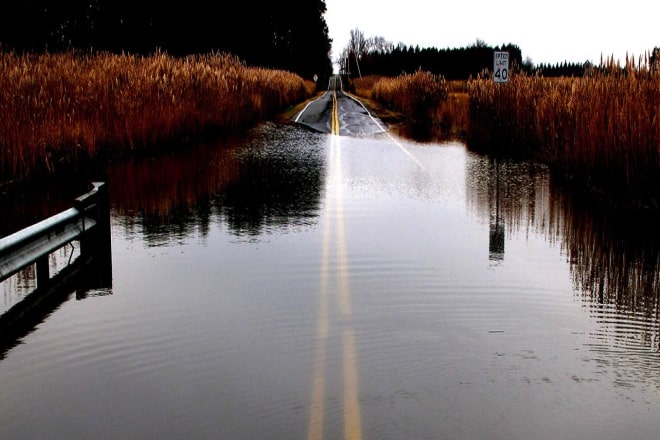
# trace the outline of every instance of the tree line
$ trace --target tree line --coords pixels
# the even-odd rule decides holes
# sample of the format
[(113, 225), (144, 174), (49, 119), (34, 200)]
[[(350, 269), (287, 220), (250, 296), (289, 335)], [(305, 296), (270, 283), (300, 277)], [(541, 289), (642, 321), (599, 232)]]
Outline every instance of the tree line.
[[(534, 65), (530, 58), (523, 59), (522, 51), (517, 45), (510, 43), (499, 46), (491, 46), (479, 39), (473, 44), (466, 47), (441, 49), (432, 47), (407, 46), (403, 42), (395, 45), (382, 37), (367, 37), (358, 28), (351, 30), (348, 44), (341, 53), (338, 62), (342, 73), (358, 76), (374, 74), (393, 77), (406, 73), (413, 73), (418, 70), (423, 70), (444, 76), (447, 80), (464, 80), (493, 69), (493, 51), (500, 50), (509, 52), (510, 70), (533, 75), (538, 74), (547, 77), (580, 77), (591, 73), (599, 68), (589, 61), (582, 63), (564, 61), (563, 63)], [(660, 47), (649, 51), (649, 64), (653, 70), (660, 70)]]
[(329, 56), (331, 44), (324, 16), (326, 9), (325, 0), (288, 0), (276, 2), (262, 0), (225, 2), (202, 0), (193, 0), (169, 2), (150, 0), (10, 0), (0, 7), (0, 50), (22, 52), (56, 52), (70, 50), (91, 50), (117, 53), (126, 52), (146, 55), (160, 50), (175, 56), (219, 51), (232, 53), (249, 64), (292, 71), (307, 79), (316, 74), (322, 77), (331, 74), (332, 68)]
[(408, 46), (403, 43), (395, 45), (381, 37), (367, 37), (358, 29), (353, 29), (351, 33), (348, 45), (343, 51), (338, 61), (342, 72), (358, 75), (368, 75), (373, 74), (389, 76), (397, 76), (403, 73), (413, 73), (420, 69), (444, 76), (447, 80), (464, 79), (476, 76), (486, 70), (492, 70), (493, 64), (493, 50), (499, 50), (508, 51), (511, 68), (523, 69), (530, 68), (523, 62), (521, 49), (513, 44), (509, 44), (493, 47), (480, 40), (467, 47), (442, 49), (431, 47)]

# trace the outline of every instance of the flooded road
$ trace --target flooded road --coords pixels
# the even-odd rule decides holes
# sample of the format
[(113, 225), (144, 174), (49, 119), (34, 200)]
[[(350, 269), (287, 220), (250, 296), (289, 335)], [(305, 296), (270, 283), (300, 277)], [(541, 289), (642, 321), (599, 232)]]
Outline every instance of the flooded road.
[[(555, 187), (545, 167), (491, 159), (469, 152), (462, 143), (417, 143), (389, 134), (356, 138), (314, 133), (297, 126), (266, 124), (253, 130), (248, 138), (201, 146), (186, 153), (114, 165), (108, 170), (112, 213), (112, 287), (78, 289), (0, 358), (0, 438), (321, 439), (656, 439), (660, 428), (660, 240), (654, 223), (612, 212)], [(27, 272), (0, 285), (3, 302), (9, 304), (34, 282)], [(66, 264), (71, 250), (66, 248), (52, 256), (53, 264)]]

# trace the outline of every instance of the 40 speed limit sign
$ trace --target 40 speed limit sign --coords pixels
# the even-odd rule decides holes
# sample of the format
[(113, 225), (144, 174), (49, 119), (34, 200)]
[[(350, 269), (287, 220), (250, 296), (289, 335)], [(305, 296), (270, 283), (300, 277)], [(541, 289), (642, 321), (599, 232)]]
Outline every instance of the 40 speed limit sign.
[(503, 51), (494, 51), (494, 81), (497, 83), (507, 83), (509, 80), (509, 52)]

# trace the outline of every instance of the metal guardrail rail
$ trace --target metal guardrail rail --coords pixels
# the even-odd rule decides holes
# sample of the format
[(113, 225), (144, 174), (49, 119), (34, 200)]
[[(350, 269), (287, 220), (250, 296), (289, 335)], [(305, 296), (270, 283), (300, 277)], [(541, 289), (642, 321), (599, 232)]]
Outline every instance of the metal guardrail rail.
[[(71, 208), (8, 236), (0, 239), (0, 283), (25, 268), (36, 263), (36, 288), (0, 315), (0, 358), (24, 336), (30, 332), (64, 301), (68, 298), (73, 287), (78, 298), (78, 288), (112, 288), (111, 238), (109, 201), (107, 184), (95, 182), (89, 192), (75, 199)], [(72, 262), (51, 277), (49, 259), (51, 253), (75, 240), (80, 242), (80, 255)]]
[(108, 196), (106, 184), (101, 182), (94, 182), (92, 190), (76, 199), (73, 207), (8, 236), (0, 239), (0, 283), (6, 279), (32, 264), (36, 263), (38, 288), (47, 284), (50, 277), (48, 259), (49, 254), (75, 240), (80, 240), (81, 246), (81, 254), (87, 254), (103, 246), (105, 241), (109, 242), (109, 219)]

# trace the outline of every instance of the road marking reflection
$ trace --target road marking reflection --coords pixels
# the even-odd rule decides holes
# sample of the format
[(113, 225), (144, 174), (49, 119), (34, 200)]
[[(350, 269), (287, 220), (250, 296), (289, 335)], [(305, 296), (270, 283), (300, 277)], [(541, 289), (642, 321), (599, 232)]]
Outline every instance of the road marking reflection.
[(388, 132), (386, 134), (395, 145), (405, 154), (418, 165), (421, 169), (425, 170), (427, 168), (414, 156), (399, 142)]
[[(357, 361), (354, 332), (351, 326), (352, 310), (349, 277), (349, 266), (347, 252), (343, 205), (343, 197), (341, 179), (341, 160), (340, 137), (331, 136), (328, 166), (325, 221), (322, 246), (320, 275), (319, 306), (310, 413), (307, 440), (322, 440), (324, 435), (325, 394), (327, 371), (327, 345), (330, 321), (329, 314), (330, 278), (334, 278), (335, 295), (340, 316), (338, 323), (344, 326), (342, 330), (343, 409), (344, 425), (344, 439), (361, 440), (362, 436), (360, 403), (359, 402)], [(331, 268), (330, 250), (332, 238), (333, 214), (334, 216), (336, 255), (334, 274)]]

